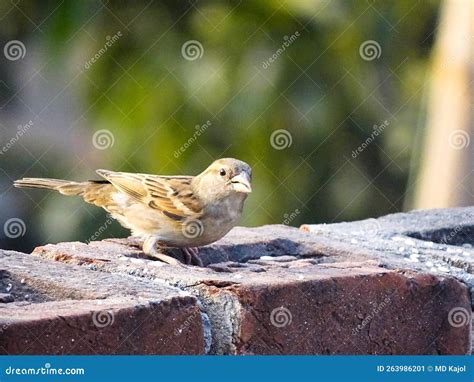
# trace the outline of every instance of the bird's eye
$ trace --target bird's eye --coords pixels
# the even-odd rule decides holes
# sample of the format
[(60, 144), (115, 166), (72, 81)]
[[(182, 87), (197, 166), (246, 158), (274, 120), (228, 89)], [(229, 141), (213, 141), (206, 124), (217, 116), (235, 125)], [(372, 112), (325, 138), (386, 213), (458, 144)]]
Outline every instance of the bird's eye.
[(226, 173), (225, 169), (221, 168), (223, 169), (220, 169), (220, 174), (219, 172), (220, 176), (225, 176), (226, 174)]

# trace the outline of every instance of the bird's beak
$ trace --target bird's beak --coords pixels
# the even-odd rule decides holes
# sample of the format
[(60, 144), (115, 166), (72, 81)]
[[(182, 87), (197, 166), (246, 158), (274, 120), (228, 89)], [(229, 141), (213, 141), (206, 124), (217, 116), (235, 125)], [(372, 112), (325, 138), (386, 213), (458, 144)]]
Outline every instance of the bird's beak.
[(231, 178), (231, 182), (233, 189), (237, 192), (248, 193), (252, 192), (252, 189), (250, 183), (250, 178), (248, 174), (244, 172), (241, 173)]

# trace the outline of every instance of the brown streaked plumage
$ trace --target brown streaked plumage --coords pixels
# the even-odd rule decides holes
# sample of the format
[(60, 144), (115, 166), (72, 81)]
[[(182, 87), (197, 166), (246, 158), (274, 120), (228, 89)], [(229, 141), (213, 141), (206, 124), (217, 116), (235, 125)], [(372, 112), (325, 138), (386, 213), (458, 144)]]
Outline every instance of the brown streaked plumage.
[(251, 191), (251, 167), (238, 159), (226, 158), (214, 161), (207, 169), (197, 176), (165, 176), (117, 172), (102, 170), (96, 172), (106, 180), (79, 182), (55, 179), (33, 178), (25, 178), (14, 182), (15, 187), (53, 189), (65, 195), (73, 195), (82, 196), (85, 201), (105, 209), (125, 227), (131, 229), (132, 233), (144, 238), (143, 248), (146, 253), (171, 263), (177, 262), (168, 256), (163, 255), (156, 249), (157, 245), (188, 248), (186, 252), (188, 262), (192, 260), (199, 264), (194, 247), (206, 245), (218, 240), (236, 225), (241, 215), (245, 199)]

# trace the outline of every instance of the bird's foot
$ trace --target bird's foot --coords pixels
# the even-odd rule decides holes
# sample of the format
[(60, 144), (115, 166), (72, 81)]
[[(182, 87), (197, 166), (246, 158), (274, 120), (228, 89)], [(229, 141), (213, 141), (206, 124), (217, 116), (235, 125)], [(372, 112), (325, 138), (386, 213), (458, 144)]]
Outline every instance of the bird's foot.
[[(197, 247), (189, 247), (179, 248), (169, 247), (165, 245), (159, 241), (154, 237), (149, 237), (144, 240), (142, 249), (145, 254), (150, 257), (161, 261), (171, 265), (180, 265), (184, 264), (189, 265), (203, 266), (202, 260), (198, 256), (199, 252)], [(180, 257), (180, 252), (183, 257), (183, 263), (181, 262), (176, 258), (167, 254), (168, 253), (173, 254), (173, 253)]]
[(203, 263), (199, 256), (199, 251), (197, 247), (183, 247), (182, 250), (184, 256), (184, 260), (185, 264), (191, 265), (195, 265), (201, 267), (203, 267)]
[(165, 254), (162, 250), (163, 248), (158, 247), (159, 241), (152, 237), (150, 237), (144, 240), (142, 249), (145, 254), (150, 257), (171, 265), (182, 265), (182, 263), (177, 259), (171, 256)]

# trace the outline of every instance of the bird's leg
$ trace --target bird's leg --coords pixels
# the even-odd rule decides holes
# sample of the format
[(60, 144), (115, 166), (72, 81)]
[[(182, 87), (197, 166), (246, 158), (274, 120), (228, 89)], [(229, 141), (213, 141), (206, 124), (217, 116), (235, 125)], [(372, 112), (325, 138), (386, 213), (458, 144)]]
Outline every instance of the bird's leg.
[(193, 264), (192, 263), (192, 257), (191, 253), (186, 249), (188, 248), (181, 248), (181, 251), (183, 255), (183, 263), (187, 265)]
[(157, 238), (152, 236), (148, 236), (144, 241), (142, 249), (144, 253), (151, 257), (155, 258), (164, 262), (171, 265), (181, 265), (180, 261), (172, 257), (159, 252), (157, 246), (159, 242)]
[(184, 255), (185, 253), (185, 258), (187, 262), (187, 264), (193, 264), (198, 266), (203, 267), (203, 265), (202, 261), (199, 257), (199, 252), (197, 247), (184, 247), (186, 248), (182, 248)]

